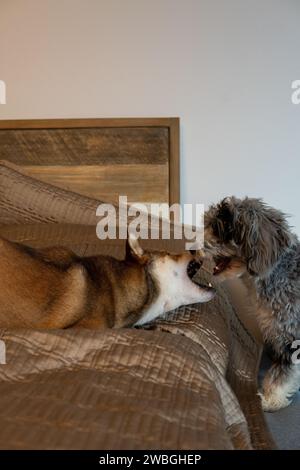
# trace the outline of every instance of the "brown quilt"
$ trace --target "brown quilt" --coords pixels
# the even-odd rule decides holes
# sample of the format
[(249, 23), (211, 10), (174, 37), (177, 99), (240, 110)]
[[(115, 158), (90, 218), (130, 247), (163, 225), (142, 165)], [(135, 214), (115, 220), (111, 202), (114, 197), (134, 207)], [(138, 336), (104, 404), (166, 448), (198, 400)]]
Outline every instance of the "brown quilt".
[[(261, 347), (248, 332), (229, 301), (226, 292), (219, 288), (218, 296), (211, 302), (178, 309), (160, 320), (142, 329), (109, 330), (105, 332), (74, 329), (55, 331), (1, 330), (0, 337), (6, 344), (6, 364), (0, 365), (0, 448), (5, 449), (261, 449), (274, 447), (266, 427), (257, 393), (256, 377)], [(0, 235), (34, 246), (66, 245), (81, 255), (109, 253), (121, 258), (124, 247), (121, 242), (100, 242), (95, 235), (95, 209), (97, 201), (60, 190), (27, 177), (10, 166), (2, 165), (0, 169)], [(176, 251), (178, 245), (170, 240), (169, 251)], [(201, 275), (207, 278), (208, 274), (202, 270)]]

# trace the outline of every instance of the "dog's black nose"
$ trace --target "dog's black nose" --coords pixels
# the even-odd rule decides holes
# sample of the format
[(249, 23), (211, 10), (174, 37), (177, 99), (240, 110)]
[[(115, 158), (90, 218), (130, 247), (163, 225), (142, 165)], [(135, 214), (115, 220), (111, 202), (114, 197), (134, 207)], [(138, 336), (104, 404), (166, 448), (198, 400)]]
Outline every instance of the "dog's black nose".
[(190, 278), (193, 278), (194, 276), (198, 271), (201, 267), (203, 263), (203, 261), (201, 260), (191, 260), (188, 265), (187, 269), (187, 273)]

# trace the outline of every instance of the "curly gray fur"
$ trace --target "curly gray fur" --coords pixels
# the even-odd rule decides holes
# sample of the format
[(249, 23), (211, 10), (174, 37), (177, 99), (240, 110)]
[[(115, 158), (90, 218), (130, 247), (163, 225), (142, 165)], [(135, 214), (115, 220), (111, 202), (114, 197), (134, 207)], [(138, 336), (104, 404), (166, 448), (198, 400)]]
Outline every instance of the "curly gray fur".
[(268, 206), (261, 199), (249, 198), (241, 199), (230, 197), (225, 199), (215, 206), (211, 206), (205, 215), (205, 242), (206, 250), (217, 257), (234, 257), (240, 259), (253, 279), (255, 284), (258, 302), (258, 320), (261, 327), (265, 342), (272, 346), (275, 356), (274, 364), (264, 380), (262, 398), (265, 409), (271, 411), (289, 405), (291, 397), (299, 388), (300, 368), (294, 365), (291, 359), (293, 351), (292, 346), (293, 341), (300, 338), (300, 244), (298, 238), (291, 231), (284, 214), (280, 211)]

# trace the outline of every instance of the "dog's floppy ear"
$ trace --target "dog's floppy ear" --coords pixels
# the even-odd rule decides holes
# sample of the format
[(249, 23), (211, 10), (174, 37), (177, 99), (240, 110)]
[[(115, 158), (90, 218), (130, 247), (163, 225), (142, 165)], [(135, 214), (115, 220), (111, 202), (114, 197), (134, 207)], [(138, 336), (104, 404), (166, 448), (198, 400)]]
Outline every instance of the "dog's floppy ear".
[(233, 240), (240, 248), (247, 265), (247, 270), (251, 275), (256, 274), (261, 271), (265, 270), (268, 257), (265, 247), (265, 243), (261, 241), (261, 249), (257, 251), (259, 224), (255, 212), (247, 211), (238, 211), (236, 214), (236, 220)]
[(132, 233), (129, 230), (126, 242), (126, 259), (128, 259), (131, 257), (141, 258), (144, 254), (144, 251), (141, 246), (139, 242), (137, 237)]
[(257, 206), (250, 207), (244, 210), (240, 209), (236, 219), (234, 241), (241, 246), (243, 255), (245, 256), (248, 270), (250, 274), (264, 275), (274, 264), (278, 259), (281, 254), (283, 249), (290, 245), (291, 237), (289, 230), (284, 214), (267, 206), (261, 200), (256, 200)]
[(213, 220), (212, 224), (212, 228), (215, 236), (217, 236), (219, 240), (225, 243), (230, 241), (233, 237), (233, 211), (231, 203), (231, 198), (224, 198), (217, 207), (216, 216)]

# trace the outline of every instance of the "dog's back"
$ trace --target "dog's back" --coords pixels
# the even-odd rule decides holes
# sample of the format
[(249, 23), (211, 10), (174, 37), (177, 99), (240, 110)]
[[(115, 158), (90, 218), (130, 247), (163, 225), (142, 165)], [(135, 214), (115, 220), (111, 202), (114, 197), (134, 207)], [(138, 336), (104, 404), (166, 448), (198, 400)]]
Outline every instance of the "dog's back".
[(133, 323), (131, 318), (127, 317), (128, 311), (137, 313), (146, 302), (148, 293), (147, 281), (144, 268), (140, 263), (120, 261), (109, 256), (100, 256), (88, 258), (79, 258), (72, 252), (62, 247), (56, 247), (38, 250), (5, 240), (0, 238), (0, 277), (1, 281), (0, 298), (0, 327), (37, 328), (46, 328), (53, 329), (74, 326), (93, 328), (107, 328), (117, 326), (123, 326)]
[(65, 328), (72, 326), (101, 329), (126, 327), (150, 321), (168, 311), (190, 303), (210, 301), (215, 292), (211, 285), (196, 284), (192, 278), (201, 265), (190, 252), (175, 256), (165, 252), (144, 252), (135, 237), (130, 237), (127, 241), (126, 257), (123, 261), (107, 256), (100, 256), (88, 258), (80, 258), (66, 248), (53, 248), (38, 250), (0, 239), (0, 327)]
[[(1, 281), (0, 298), (0, 327), (35, 327), (39, 328), (50, 327), (63, 327), (71, 321), (79, 320), (85, 300), (87, 286), (85, 273), (80, 264), (75, 263), (75, 255), (64, 249), (45, 250), (40, 252), (21, 245), (0, 238), (0, 277)], [(59, 310), (59, 322), (56, 314)]]

